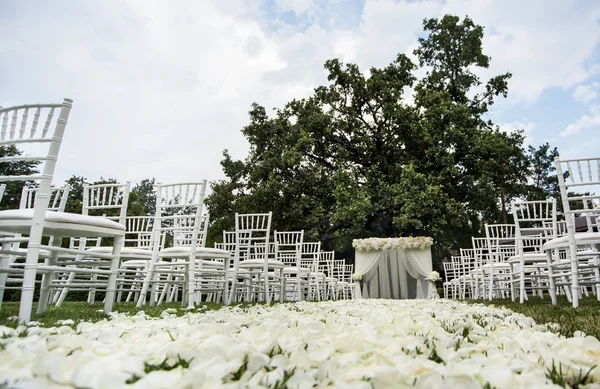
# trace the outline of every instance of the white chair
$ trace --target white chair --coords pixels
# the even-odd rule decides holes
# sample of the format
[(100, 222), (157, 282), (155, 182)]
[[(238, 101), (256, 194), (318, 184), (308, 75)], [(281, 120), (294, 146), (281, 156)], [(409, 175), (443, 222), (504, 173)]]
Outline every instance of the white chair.
[[(58, 188), (51, 188), (50, 197), (47, 211), (64, 212), (70, 189), (68, 186)], [(2, 303), (4, 295), (4, 290), (11, 289), (15, 289), (20, 290), (23, 282), (22, 273), (12, 273), (12, 277), (8, 278), (8, 273), (0, 273), (0, 304)], [(19, 209), (33, 209), (35, 204), (35, 197), (40, 188), (36, 187), (31, 187), (24, 186), (21, 192), (20, 204)], [(27, 253), (27, 249), (19, 249), (21, 241), (17, 241), (12, 244), (10, 250), (15, 254), (8, 257), (7, 262), (9, 268), (16, 269), (22, 269), (25, 263), (16, 263), (17, 259), (24, 259)], [(48, 257), (48, 252), (40, 251), (40, 257)], [(16, 234), (12, 237), (21, 238), (21, 234)], [(49, 246), (52, 244), (52, 238), (50, 238)], [(13, 287), (8, 285), (18, 285)]]
[[(77, 267), (81, 268), (79, 272), (71, 271), (67, 274), (55, 273), (54, 279), (42, 283), (51, 293), (55, 290), (60, 291), (55, 305), (60, 307), (70, 290), (88, 291), (88, 300), (90, 304), (94, 303), (97, 290), (106, 288), (108, 284), (107, 277), (113, 273), (95, 272), (103, 269), (107, 272), (111, 265), (112, 243), (101, 237), (93, 239), (94, 243), (93, 247), (88, 247), (88, 237), (81, 237), (78, 241), (78, 254), (74, 256), (67, 256), (57, 259), (57, 265), (68, 265), (70, 269)], [(125, 226), (130, 187), (130, 182), (123, 184), (115, 183), (93, 184), (87, 184), (83, 186), (82, 206), (82, 216), (88, 216), (92, 214), (115, 222), (122, 226)], [(123, 257), (123, 248), (120, 250), (120, 261)], [(123, 235), (123, 244), (126, 239)]]
[(472, 237), (472, 243), (475, 262), (475, 267), (472, 272), (474, 285), (474, 298), (477, 299), (482, 298), (486, 298), (487, 294), (487, 288), (484, 279), (482, 267), (488, 261), (488, 257), (487, 238), (483, 237)]
[(527, 298), (527, 290), (543, 292), (543, 289), (549, 289), (549, 283), (543, 280), (548, 277), (548, 262), (546, 254), (541, 248), (545, 240), (550, 240), (556, 238), (556, 228), (557, 220), (555, 199), (536, 201), (515, 201), (512, 206), (512, 211), (515, 222), (516, 248), (516, 255), (508, 259), (510, 267), (510, 275), (511, 297), (514, 302), (518, 293), (521, 305)]
[(510, 267), (506, 260), (516, 254), (516, 226), (513, 224), (485, 224), (488, 253), (488, 262), (481, 267), (484, 276), (484, 280), (487, 284), (487, 298), (491, 301), (494, 297), (503, 298), (509, 293), (509, 275)]
[(460, 251), (461, 271), (461, 275), (458, 277), (460, 286), (460, 292), (464, 300), (467, 296), (470, 298), (475, 298), (475, 290), (476, 286), (475, 281), (475, 277), (477, 268), (477, 264), (475, 254), (475, 248), (467, 249), (461, 248)]
[[(585, 293), (588, 285), (594, 286), (596, 295), (600, 300), (600, 279), (598, 246), (600, 245), (600, 233), (595, 222), (598, 217), (599, 210), (600, 194), (581, 194), (574, 191), (591, 192), (598, 192), (600, 188), (600, 158), (584, 158), (580, 159), (563, 160), (557, 159), (554, 162), (558, 178), (567, 231), (566, 235), (546, 242), (543, 247), (549, 256), (558, 251), (566, 251), (566, 255), (570, 263), (570, 270), (562, 272), (557, 269), (558, 275), (570, 278), (572, 303), (573, 307), (578, 307), (581, 290), (582, 286), (586, 287)], [(557, 304), (554, 278), (556, 274), (551, 274), (550, 280), (550, 291), (553, 304)], [(576, 231), (576, 219), (584, 220), (582, 232)], [(554, 273), (554, 265), (549, 271)], [(551, 263), (557, 263), (556, 257)]]
[(454, 265), (452, 261), (443, 262), (444, 274), (445, 280), (442, 285), (444, 298), (448, 299), (449, 298), (455, 298), (458, 294), (458, 281), (455, 276), (454, 271)]
[(324, 297), (323, 294), (325, 286), (325, 274), (318, 272), (321, 247), (321, 242), (303, 242), (301, 256), (301, 267), (308, 270), (307, 276), (307, 299), (320, 301)]
[[(28, 235), (28, 238), (3, 238), (0, 265), (0, 272), (11, 272), (8, 268), (8, 258), (13, 254), (9, 249), (16, 240), (28, 243), (26, 258), (23, 274), (23, 281), (19, 311), (19, 322), (26, 322), (30, 320), (37, 271), (52, 272), (66, 269), (54, 265), (59, 253), (76, 254), (72, 250), (59, 247), (62, 237), (81, 236), (105, 236), (114, 238), (114, 244), (111, 256), (111, 265), (104, 309), (107, 313), (112, 310), (116, 281), (116, 276), (125, 227), (117, 223), (104, 218), (47, 211), (51, 186), (51, 182), (72, 103), (68, 98), (61, 104), (35, 105), (17, 106), (0, 110), (0, 120), (2, 127), (0, 134), (0, 146), (39, 144), (41, 148), (46, 144), (45, 154), (31, 155), (22, 155), (0, 158), (0, 162), (23, 161), (41, 161), (44, 165), (41, 173), (27, 176), (1, 176), (0, 182), (11, 181), (40, 181), (40, 187), (33, 210), (10, 210), (0, 211), (0, 232)], [(42, 285), (38, 307), (38, 313), (45, 311), (49, 292), (46, 285)], [(52, 252), (47, 265), (42, 266), (38, 263), (41, 248)], [(55, 237), (52, 246), (41, 245), (42, 235)], [(42, 129), (38, 129), (43, 110), (45, 118)], [(29, 111), (33, 111), (33, 119), (29, 121)], [(54, 112), (59, 110), (58, 118), (54, 119)], [(52, 277), (46, 276), (46, 283)], [(10, 126), (7, 124), (11, 115)]]
[[(203, 216), (202, 211), (207, 182), (205, 180), (198, 183), (184, 183), (165, 185), (157, 183), (156, 212), (152, 235), (152, 257), (148, 266), (137, 303), (138, 309), (146, 302), (148, 291), (150, 293), (149, 303), (153, 306), (158, 300), (158, 291), (160, 287), (167, 288), (171, 287), (173, 282), (180, 281), (182, 303), (192, 308), (198, 300), (199, 293), (222, 293), (224, 303), (228, 302), (226, 285), (229, 266), (230, 253), (224, 250), (203, 247), (205, 238), (205, 230), (202, 225)], [(177, 245), (161, 249), (160, 237), (165, 232)], [(171, 273), (170, 286), (165, 282)]]
[(334, 265), (334, 261), (335, 251), (321, 251), (320, 256), (319, 264), (319, 268), (318, 272), (325, 274), (324, 280), (325, 290), (326, 295), (325, 299), (331, 299), (336, 300), (338, 296), (337, 295), (337, 285), (338, 279), (334, 277), (333, 271)]
[[(270, 248), (269, 238), (272, 218), (272, 212), (267, 213), (243, 214), (235, 213), (235, 234), (236, 240), (234, 256), (234, 274), (237, 274), (240, 268), (244, 271), (248, 280), (247, 299), (251, 300), (257, 298), (270, 303), (274, 295), (278, 294), (281, 303), (284, 298), (284, 285), (283, 270), (285, 266), (283, 262), (270, 258), (269, 254)], [(232, 283), (232, 296), (237, 290), (237, 277), (234, 277)]]
[(299, 301), (303, 299), (304, 291), (307, 287), (307, 279), (309, 271), (302, 268), (301, 263), (303, 242), (304, 230), (299, 231), (274, 231), (274, 246), (275, 260), (284, 263), (283, 275), (285, 279), (284, 284), (285, 291), (284, 295), (284, 299), (288, 299), (294, 301)]

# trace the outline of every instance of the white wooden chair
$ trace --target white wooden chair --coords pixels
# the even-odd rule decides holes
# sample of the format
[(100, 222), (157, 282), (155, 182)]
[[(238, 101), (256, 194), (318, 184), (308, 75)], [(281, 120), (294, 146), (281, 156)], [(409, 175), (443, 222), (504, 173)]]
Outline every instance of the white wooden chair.
[(484, 280), (487, 284), (487, 298), (491, 301), (494, 297), (502, 298), (509, 294), (509, 275), (510, 267), (506, 260), (516, 254), (516, 226), (513, 224), (485, 224), (488, 253), (488, 262), (481, 267), (484, 276)]
[(489, 251), (487, 247), (487, 237), (472, 237), (472, 246), (474, 251), (475, 263), (475, 269), (472, 271), (474, 283), (474, 299), (487, 298), (487, 285), (484, 281), (484, 276), (482, 266), (488, 262), (489, 255)]
[[(234, 275), (240, 268), (244, 271), (248, 280), (247, 299), (251, 300), (257, 298), (270, 303), (274, 295), (278, 295), (281, 303), (284, 298), (284, 285), (283, 270), (286, 264), (269, 257), (270, 245), (269, 238), (271, 226), (272, 212), (267, 213), (243, 214), (235, 214), (235, 230), (236, 242), (234, 256)], [(232, 279), (232, 296), (237, 290), (237, 276)]]
[[(162, 301), (171, 302), (175, 300), (179, 292), (187, 290), (189, 285), (188, 276), (190, 276), (188, 267), (189, 255), (193, 242), (196, 219), (194, 214), (189, 217), (176, 219), (173, 234), (173, 246), (168, 248), (162, 248), (159, 252), (159, 261), (155, 265), (155, 271), (159, 280), (162, 275), (164, 280), (155, 283), (161, 290), (157, 303), (161, 305)], [(202, 214), (199, 220), (200, 225), (196, 234), (196, 264), (197, 270), (195, 274), (196, 279), (194, 283), (195, 295), (194, 301), (198, 302), (203, 300), (203, 293), (207, 293), (205, 301), (216, 301), (223, 297), (225, 287), (224, 272), (224, 257), (220, 256), (207, 260), (197, 258), (211, 252), (211, 249), (205, 248), (207, 232), (210, 219), (209, 214)], [(172, 257), (172, 253), (178, 254)], [(183, 252), (188, 256), (182, 256)]]
[[(58, 258), (57, 265), (67, 265), (71, 268), (76, 267), (82, 268), (79, 272), (71, 271), (67, 274), (58, 272), (54, 274), (54, 278), (47, 283), (47, 287), (52, 291), (59, 291), (55, 306), (61, 306), (69, 291), (88, 291), (88, 302), (91, 304), (95, 302), (95, 296), (98, 289), (105, 289), (108, 285), (107, 277), (113, 273), (94, 272), (100, 269), (109, 270), (111, 265), (110, 256), (113, 249), (112, 243), (101, 237), (93, 238), (93, 245), (89, 248), (87, 236), (77, 240), (79, 254), (70, 257)], [(130, 182), (123, 184), (115, 183), (93, 184), (83, 185), (82, 212), (83, 216), (95, 215), (115, 222), (122, 226), (126, 225), (126, 217), (130, 187)], [(121, 248), (119, 260), (123, 260), (123, 248)], [(126, 239), (123, 235), (123, 244)]]
[[(58, 188), (51, 188), (49, 202), (47, 211), (64, 212), (66, 205), (70, 189), (68, 186)], [(9, 279), (8, 273), (0, 273), (0, 304), (2, 303), (5, 290), (12, 289), (20, 290), (23, 282), (22, 273), (13, 273)], [(24, 261), (27, 251), (25, 248), (20, 249), (20, 240), (12, 244), (10, 250), (15, 254), (9, 256), (7, 260), (8, 267), (13, 269), (23, 269), (24, 263), (15, 262), (19, 259)], [(19, 209), (33, 209), (35, 204), (35, 197), (40, 188), (36, 187), (31, 187), (24, 186), (21, 192), (20, 204)], [(49, 253), (42, 250), (39, 257), (48, 257)], [(22, 234), (14, 234), (14, 238), (20, 238)], [(51, 239), (48, 245), (52, 245), (52, 236)], [(8, 285), (17, 285), (15, 286), (6, 286)]]
[[(147, 295), (150, 291), (149, 303), (153, 306), (158, 300), (158, 291), (160, 287), (168, 287), (165, 282), (168, 278), (168, 274), (172, 275), (170, 283), (181, 280), (182, 303), (192, 308), (198, 300), (198, 293), (220, 293), (223, 297), (223, 301), (228, 302), (226, 283), (229, 266), (230, 253), (224, 250), (204, 247), (205, 231), (202, 226), (203, 215), (202, 211), (207, 182), (205, 181), (194, 183), (184, 183), (164, 185), (157, 183), (156, 212), (152, 235), (152, 257), (149, 264), (137, 303), (139, 309), (148, 299)], [(160, 236), (165, 232), (177, 245), (161, 249)]]
[(283, 275), (285, 279), (284, 284), (285, 292), (284, 299), (295, 301), (303, 300), (304, 292), (307, 287), (308, 270), (302, 268), (301, 263), (303, 242), (304, 230), (299, 231), (274, 231), (274, 246), (275, 260), (284, 263)]
[(318, 273), (318, 269), (321, 247), (321, 242), (303, 242), (301, 256), (301, 267), (308, 270), (307, 276), (307, 299), (320, 301), (324, 297), (323, 294), (325, 287), (325, 273)]
[(337, 295), (337, 285), (338, 279), (334, 277), (333, 271), (335, 255), (335, 251), (321, 251), (320, 256), (319, 264), (319, 268), (318, 272), (325, 274), (324, 282), (326, 295), (325, 299), (331, 299), (336, 300), (338, 296)]
[(544, 241), (556, 238), (556, 229), (557, 219), (555, 199), (536, 201), (515, 201), (512, 206), (512, 211), (515, 222), (516, 248), (516, 255), (508, 259), (510, 267), (510, 275), (511, 297), (514, 302), (518, 294), (521, 305), (527, 298), (527, 290), (543, 293), (543, 289), (548, 289), (549, 285), (547, 281), (548, 273), (548, 259), (542, 248)]
[[(111, 267), (108, 272), (109, 278), (104, 308), (105, 312), (110, 312), (113, 306), (116, 281), (116, 273), (119, 263), (120, 251), (123, 241), (125, 227), (117, 223), (104, 218), (53, 212), (47, 212), (51, 182), (72, 103), (71, 99), (65, 99), (62, 104), (28, 105), (0, 109), (0, 146), (38, 144), (45, 152), (35, 155), (21, 155), (1, 158), (0, 162), (27, 161), (41, 161), (43, 165), (42, 173), (25, 176), (0, 176), (0, 183), (8, 181), (40, 181), (40, 187), (33, 210), (10, 210), (0, 211), (0, 231), (8, 233), (28, 235), (17, 239), (28, 243), (19, 311), (19, 322), (26, 322), (30, 321), (36, 277), (37, 272), (48, 272), (50, 276), (45, 277), (46, 283), (51, 279), (51, 273), (55, 271), (65, 271), (64, 267), (54, 266), (59, 253), (76, 254), (72, 250), (59, 247), (62, 237), (81, 236), (105, 236), (114, 238), (114, 244), (111, 256)], [(10, 249), (16, 238), (3, 238), (0, 265), (0, 272), (9, 272), (8, 259), (11, 254)], [(45, 311), (49, 292), (47, 285), (42, 284), (38, 309), (39, 313)], [(47, 265), (39, 266), (39, 256), (41, 248), (52, 252)], [(52, 246), (41, 245), (42, 235), (55, 237)], [(43, 127), (39, 130), (40, 116), (44, 122)], [(58, 118), (53, 117), (58, 109)], [(33, 114), (31, 122), (29, 113)]]
[[(561, 276), (570, 277), (572, 303), (573, 307), (578, 307), (582, 287), (593, 286), (597, 297), (600, 299), (600, 282), (599, 257), (600, 233), (596, 224), (596, 220), (600, 211), (597, 207), (600, 201), (600, 157), (564, 160), (556, 159), (554, 162), (558, 178), (567, 232), (565, 236), (555, 238), (546, 242), (543, 248), (549, 256), (555, 255), (556, 251), (566, 251), (566, 255), (570, 263), (570, 270), (562, 271), (554, 264), (561, 263), (555, 259), (551, 261), (550, 274), (550, 291), (553, 304), (557, 304), (554, 278)], [(576, 218), (584, 219), (584, 232), (577, 232), (575, 224)], [(581, 191), (585, 194), (576, 193)]]
[(442, 285), (444, 298), (448, 299), (449, 298), (456, 298), (458, 295), (458, 281), (455, 276), (454, 269), (454, 265), (452, 261), (447, 261), (442, 263), (443, 264), (444, 272), (445, 279)]

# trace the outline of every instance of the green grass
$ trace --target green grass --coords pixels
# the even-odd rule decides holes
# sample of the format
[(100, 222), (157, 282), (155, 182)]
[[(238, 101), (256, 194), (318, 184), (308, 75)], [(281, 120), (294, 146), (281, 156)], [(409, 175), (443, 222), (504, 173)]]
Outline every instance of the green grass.
[[(55, 325), (57, 321), (71, 319), (77, 324), (80, 321), (88, 321), (95, 322), (109, 318), (100, 310), (103, 310), (103, 303), (96, 303), (91, 305), (86, 302), (74, 301), (63, 302), (60, 308), (51, 306), (43, 313), (39, 315), (35, 314), (37, 304), (34, 304), (33, 312), (31, 320), (40, 322), (42, 326), (51, 326)], [(180, 316), (189, 311), (182, 307), (180, 302), (168, 303), (153, 307), (145, 306), (140, 309), (136, 308), (135, 303), (116, 303), (113, 309), (114, 312), (128, 313), (132, 315), (140, 311), (144, 311), (148, 316), (157, 317), (166, 309), (173, 308), (177, 310), (176, 314)], [(4, 302), (0, 310), (0, 325), (16, 328), (18, 324), (16, 320), (9, 320), (10, 317), (18, 316), (19, 302)], [(196, 308), (201, 307), (205, 304), (207, 310), (217, 310), (223, 305), (219, 303), (208, 303), (202, 302)], [(195, 308), (192, 312), (197, 312)]]
[(534, 319), (538, 324), (555, 323), (560, 326), (559, 333), (568, 337), (572, 337), (575, 331), (580, 331), (600, 339), (600, 302), (593, 296), (587, 297), (580, 299), (578, 308), (573, 308), (570, 302), (563, 296), (559, 296), (557, 306), (552, 305), (548, 295), (543, 299), (536, 297), (530, 297), (523, 305), (518, 302), (513, 302), (509, 299), (501, 299), (489, 301), (477, 300), (470, 300), (469, 303), (481, 303), (498, 307), (503, 306), (516, 312), (521, 313)]
[[(574, 309), (565, 297), (559, 296), (558, 305), (552, 306), (549, 297), (542, 299), (532, 297), (522, 305), (509, 299), (502, 299), (489, 301), (477, 300), (466, 300), (470, 303), (480, 303), (500, 307), (504, 307), (533, 318), (538, 324), (555, 323), (560, 326), (558, 332), (564, 336), (571, 337), (576, 330), (600, 338), (600, 302), (591, 296), (580, 300), (580, 308)], [(57, 321), (71, 319), (76, 323), (80, 321), (88, 321), (95, 322), (109, 318), (100, 310), (104, 309), (102, 302), (90, 305), (85, 302), (77, 301), (67, 301), (60, 308), (50, 307), (42, 315), (32, 314), (32, 320), (40, 322), (42, 326), (51, 326), (56, 325)], [(134, 303), (116, 303), (113, 311), (127, 313), (133, 315), (142, 309), (148, 316), (157, 317), (165, 310), (169, 308), (174, 308), (179, 316), (189, 312), (178, 302), (165, 304), (153, 307), (145, 306), (138, 310)], [(8, 318), (18, 316), (18, 302), (4, 302), (0, 310), (0, 325), (16, 327), (18, 323)], [(199, 307), (205, 305), (207, 310), (216, 310), (223, 306), (219, 303), (199, 303)], [(33, 313), (37, 309), (34, 303)], [(245, 303), (240, 305), (254, 305)]]

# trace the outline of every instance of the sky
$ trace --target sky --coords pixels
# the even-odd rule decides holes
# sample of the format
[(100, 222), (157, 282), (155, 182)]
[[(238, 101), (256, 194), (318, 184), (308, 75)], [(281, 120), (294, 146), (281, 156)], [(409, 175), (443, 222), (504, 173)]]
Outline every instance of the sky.
[(154, 176), (159, 182), (168, 183), (224, 179), (220, 163), (225, 148), (235, 159), (245, 159), (249, 146), (240, 131), (248, 122), (248, 112), (254, 101), (266, 107), (269, 113), (295, 98), (308, 97), (316, 86), (328, 84), (323, 64), (331, 57), (358, 64), (362, 70), (389, 65), (400, 52), (410, 56), (423, 32), (422, 19), (451, 14), (470, 17), (484, 28), (483, 52), (491, 57), (491, 67), (480, 73), (483, 79), (510, 71), (509, 94), (492, 107), (489, 116), (504, 131), (525, 130), (527, 143), (536, 147), (545, 142), (557, 147), (562, 158), (600, 156), (600, 0), (172, 0), (55, 0), (51, 2), (32, 0), (0, 0), (0, 106), (40, 103), (60, 103), (65, 96), (74, 100), (56, 170), (54, 184), (60, 184), (73, 175), (85, 177), (92, 182), (102, 177), (135, 183)]

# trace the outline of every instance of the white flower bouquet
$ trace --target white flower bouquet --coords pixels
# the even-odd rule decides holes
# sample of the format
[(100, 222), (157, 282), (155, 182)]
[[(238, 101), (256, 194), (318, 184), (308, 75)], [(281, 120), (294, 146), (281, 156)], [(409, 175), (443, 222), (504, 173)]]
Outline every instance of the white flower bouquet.
[(354, 281), (358, 281), (362, 280), (362, 275), (359, 273), (356, 273), (352, 274), (352, 280)]
[(425, 278), (426, 280), (434, 282), (441, 280), (440, 274), (436, 271), (432, 271), (429, 276), (430, 277)]
[(353, 239), (353, 247), (358, 251), (363, 251), (384, 250), (389, 249), (393, 250), (404, 249), (419, 249), (423, 250), (431, 247), (433, 243), (433, 239), (430, 237), (417, 236), (419, 237), (382, 238)]

